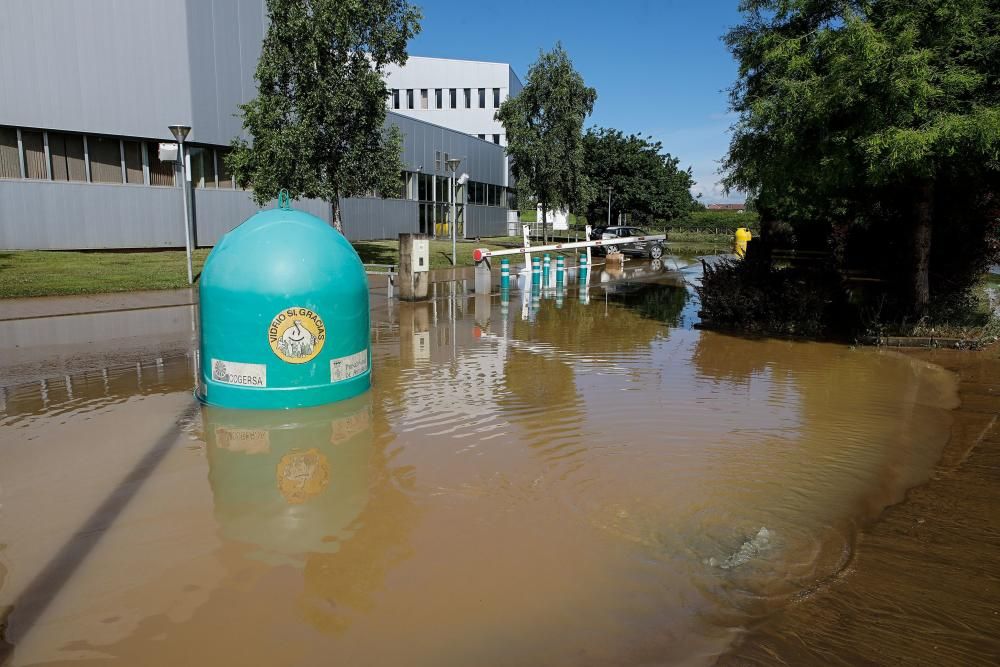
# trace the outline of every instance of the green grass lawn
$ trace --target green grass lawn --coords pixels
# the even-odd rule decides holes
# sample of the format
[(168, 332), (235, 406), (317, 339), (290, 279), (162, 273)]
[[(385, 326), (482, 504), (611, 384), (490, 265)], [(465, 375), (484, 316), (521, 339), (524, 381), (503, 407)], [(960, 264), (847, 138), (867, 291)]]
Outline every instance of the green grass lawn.
[[(0, 298), (101, 293), (178, 288), (187, 286), (185, 251), (175, 250), (159, 251), (111, 252), (30, 251), (0, 252)], [(197, 273), (208, 254), (209, 249), (197, 249), (193, 258), (194, 271)]]
[[(182, 288), (187, 286), (185, 252), (180, 250), (157, 251), (84, 252), (66, 251), (0, 251), (0, 298), (69, 295)], [(364, 263), (398, 264), (398, 240), (354, 243)], [(451, 241), (431, 241), (431, 268), (451, 267)], [(472, 252), (476, 247), (501, 247), (483, 242), (458, 242), (457, 247), (459, 266), (473, 265)], [(194, 252), (193, 270), (197, 276), (210, 250), (200, 248)]]

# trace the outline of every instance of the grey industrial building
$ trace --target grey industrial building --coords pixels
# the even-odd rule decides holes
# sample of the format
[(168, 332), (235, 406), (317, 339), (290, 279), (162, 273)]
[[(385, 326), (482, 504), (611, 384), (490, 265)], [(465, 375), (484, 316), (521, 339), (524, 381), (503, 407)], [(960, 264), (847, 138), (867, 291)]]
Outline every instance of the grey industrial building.
[[(180, 123), (193, 127), (188, 139), (196, 244), (208, 247), (258, 209), (248, 193), (236, 187), (221, 158), (234, 137), (243, 134), (237, 106), (255, 96), (254, 72), (267, 22), (264, 0), (4, 0), (0, 5), (0, 249), (75, 249), (183, 247), (184, 243), (183, 202), (180, 174), (172, 163), (158, 160), (158, 144), (174, 140), (167, 126)], [(388, 122), (398, 126), (404, 134), (404, 170), (396, 198), (353, 198), (342, 201), (345, 232), (350, 239), (392, 238), (401, 232), (447, 233), (448, 191), (445, 157), (462, 157), (460, 171), (469, 174), (469, 183), (456, 189), (460, 237), (503, 235), (507, 228), (509, 191), (503, 148), (494, 142), (390, 112)], [(296, 205), (330, 221), (330, 206), (324, 202), (306, 200)]]

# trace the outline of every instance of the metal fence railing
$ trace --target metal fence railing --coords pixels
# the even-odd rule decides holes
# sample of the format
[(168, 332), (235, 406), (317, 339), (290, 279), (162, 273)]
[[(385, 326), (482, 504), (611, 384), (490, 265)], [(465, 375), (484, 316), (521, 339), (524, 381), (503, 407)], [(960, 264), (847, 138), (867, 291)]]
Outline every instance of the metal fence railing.
[(390, 300), (394, 297), (394, 290), (396, 278), (398, 277), (398, 266), (394, 264), (381, 264), (372, 263), (368, 264), (364, 264), (366, 274), (370, 276), (387, 276), (387, 295)]

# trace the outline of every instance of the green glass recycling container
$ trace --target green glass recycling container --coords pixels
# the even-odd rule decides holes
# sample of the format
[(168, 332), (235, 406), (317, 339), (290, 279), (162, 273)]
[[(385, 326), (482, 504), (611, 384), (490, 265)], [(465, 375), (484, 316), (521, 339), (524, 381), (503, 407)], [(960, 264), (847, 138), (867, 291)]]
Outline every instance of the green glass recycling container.
[(223, 237), (207, 258), (199, 281), (201, 344), (199, 398), (208, 405), (248, 409), (275, 409), (317, 406), (355, 397), (370, 388), (371, 369), (368, 282), (360, 257), (343, 235), (319, 218), (290, 207), (285, 197), (279, 207), (259, 212)]

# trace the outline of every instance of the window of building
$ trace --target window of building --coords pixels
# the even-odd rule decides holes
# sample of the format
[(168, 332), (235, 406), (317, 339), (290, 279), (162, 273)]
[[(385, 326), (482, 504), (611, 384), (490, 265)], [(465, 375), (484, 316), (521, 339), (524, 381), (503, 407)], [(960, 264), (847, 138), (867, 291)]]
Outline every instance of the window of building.
[(433, 195), (433, 183), (431, 174), (418, 174), (418, 192), (417, 196), (419, 201), (432, 201)]
[(95, 183), (122, 183), (121, 149), (119, 140), (107, 137), (87, 136), (87, 145), (90, 164), (91, 181)]
[(431, 205), (427, 204), (419, 204), (419, 233), (428, 235), (431, 224), (429, 220), (431, 213)]
[(146, 144), (149, 169), (149, 184), (156, 186), (175, 186), (175, 163), (171, 162), (164, 162), (159, 159), (159, 146), (158, 142), (147, 142)]
[(485, 140), (486, 136), (485, 134), (478, 134), (477, 137), (482, 140)]
[(450, 108), (455, 109), (457, 108), (457, 89), (453, 88), (449, 90), (450, 104)]
[(420, 89), (420, 109), (428, 109), (428, 89)]
[(486, 108), (486, 88), (478, 88), (478, 94), (479, 108)]
[(230, 149), (216, 149), (216, 163), (218, 174), (218, 183), (220, 189), (235, 189), (235, 181), (234, 176), (225, 163), (226, 156), (230, 153)]
[(450, 179), (447, 177), (436, 177), (436, 202), (449, 202), (450, 198)]
[(493, 134), (492, 137), (493, 143), (500, 145), (500, 134)]
[(443, 89), (435, 89), (435, 109), (443, 109)]
[(60, 181), (70, 181), (87, 182), (83, 135), (48, 132), (52, 179)]
[(209, 148), (195, 147), (190, 147), (188, 153), (188, 158), (190, 161), (191, 178), (193, 187), (198, 188), (216, 188), (216, 179), (213, 150)]
[(123, 150), (125, 159), (126, 175), (126, 183), (131, 184), (144, 184), (144, 174), (142, 152), (142, 146), (141, 142), (135, 141), (123, 140)]
[(414, 93), (413, 89), (406, 89), (407, 105), (407, 109), (414, 109)]
[(501, 103), (500, 100), (500, 88), (493, 88), (493, 108), (499, 108)]
[(472, 95), (471, 88), (464, 88), (464, 100), (465, 104), (464, 108), (468, 109), (471, 108), (472, 102)]
[(400, 109), (400, 89), (392, 89), (392, 109)]
[(0, 178), (21, 178), (20, 165), (20, 160), (18, 154), (17, 132), (16, 128), (8, 127), (0, 127)]
[(22, 130), (21, 134), (25, 172), (25, 177), (31, 179), (48, 179), (48, 171), (46, 163), (44, 137), (42, 131), (30, 131)]

